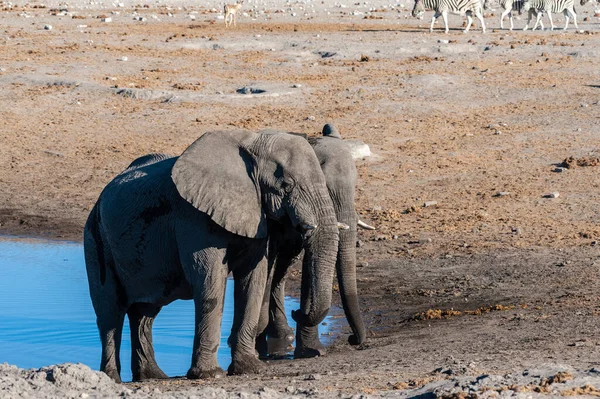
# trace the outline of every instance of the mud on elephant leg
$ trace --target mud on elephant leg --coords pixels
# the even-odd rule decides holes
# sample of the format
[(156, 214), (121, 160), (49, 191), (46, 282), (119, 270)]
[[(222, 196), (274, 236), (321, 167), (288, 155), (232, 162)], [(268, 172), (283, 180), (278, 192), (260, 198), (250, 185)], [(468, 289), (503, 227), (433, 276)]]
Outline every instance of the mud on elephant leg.
[(152, 328), (154, 320), (162, 307), (146, 303), (136, 303), (131, 306), (127, 313), (129, 318), (131, 333), (131, 343), (132, 347), (131, 368), (133, 377), (133, 381), (140, 381), (150, 379), (166, 379), (168, 377), (160, 368), (156, 362), (152, 339)]

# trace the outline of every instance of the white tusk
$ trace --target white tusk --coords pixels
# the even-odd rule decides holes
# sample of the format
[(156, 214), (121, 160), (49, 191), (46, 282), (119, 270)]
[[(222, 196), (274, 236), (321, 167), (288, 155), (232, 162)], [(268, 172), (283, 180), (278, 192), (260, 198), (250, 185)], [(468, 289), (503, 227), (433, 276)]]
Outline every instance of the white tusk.
[(307, 230), (305, 231), (312, 230), (313, 230), (317, 228), (317, 225), (313, 225), (306, 223), (302, 223), (301, 225), (302, 229)]
[(338, 229), (341, 230), (347, 230), (351, 227), (349, 225), (339, 222), (337, 224)]
[(361, 220), (359, 218), (357, 225), (363, 229), (370, 230), (375, 230), (377, 229), (373, 226), (367, 224)]

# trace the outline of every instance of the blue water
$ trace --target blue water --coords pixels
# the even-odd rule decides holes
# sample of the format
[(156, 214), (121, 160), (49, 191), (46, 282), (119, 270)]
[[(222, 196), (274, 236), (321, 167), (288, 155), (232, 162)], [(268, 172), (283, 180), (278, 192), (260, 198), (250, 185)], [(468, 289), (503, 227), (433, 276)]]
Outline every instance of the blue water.
[[(5, 362), (24, 368), (37, 368), (42, 366), (66, 362), (81, 362), (95, 369), (99, 368), (101, 347), (95, 320), (95, 314), (90, 300), (82, 245), (77, 243), (70, 243), (39, 240), (3, 238), (0, 243), (0, 363)], [(153, 335), (156, 357), (159, 365), (168, 376), (184, 376), (190, 366), (194, 328), (194, 314), (193, 301), (176, 301), (162, 309), (154, 324)], [(226, 369), (230, 362), (230, 349), (226, 342), (230, 332), (233, 318), (233, 281), (228, 280), (222, 327), (222, 337), (218, 355), (220, 366)], [(131, 347), (128, 322), (126, 317), (121, 350), (121, 376), (124, 381), (131, 381), (130, 359)], [(286, 298), (286, 308), (288, 312), (299, 307), (298, 301), (292, 298)]]

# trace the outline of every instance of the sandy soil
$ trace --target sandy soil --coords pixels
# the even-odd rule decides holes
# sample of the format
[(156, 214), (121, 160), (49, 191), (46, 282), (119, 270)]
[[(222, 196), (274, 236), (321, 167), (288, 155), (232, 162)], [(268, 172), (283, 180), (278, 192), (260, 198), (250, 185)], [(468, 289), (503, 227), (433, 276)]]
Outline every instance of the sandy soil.
[[(165, 392), (192, 386), (259, 391), (265, 387), (283, 394), (378, 394), (395, 389), (418, 388), (430, 382), (467, 375), (516, 373), (543, 364), (566, 364), (584, 373), (600, 361), (598, 207), (599, 199), (599, 27), (593, 4), (577, 7), (581, 31), (497, 31), (499, 10), (487, 10), (488, 33), (461, 34), (462, 17), (450, 17), (451, 34), (426, 33), (430, 12), (422, 22), (409, 16), (411, 4), (384, 2), (268, 2), (248, 3), (236, 29), (225, 29), (217, 3), (160, 2), (151, 4), (78, 2), (71, 4), (0, 1), (0, 233), (79, 240), (86, 217), (105, 184), (134, 158), (150, 152), (179, 153), (206, 130), (239, 127), (256, 130), (268, 127), (317, 134), (325, 123), (336, 123), (345, 138), (360, 139), (377, 155), (359, 162), (358, 208), (363, 219), (379, 228), (374, 232), (361, 232), (359, 288), (370, 339), (359, 349), (346, 346), (344, 326), (326, 358), (270, 362), (262, 375), (201, 382), (178, 380), (152, 383)], [(239, 94), (243, 87), (265, 90), (263, 94)]]

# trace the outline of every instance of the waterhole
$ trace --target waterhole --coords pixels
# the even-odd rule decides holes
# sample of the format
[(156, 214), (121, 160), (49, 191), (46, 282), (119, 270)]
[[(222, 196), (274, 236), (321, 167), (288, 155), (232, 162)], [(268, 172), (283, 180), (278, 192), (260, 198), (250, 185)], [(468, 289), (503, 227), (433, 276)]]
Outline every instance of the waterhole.
[[(31, 239), (17, 239), (2, 237), (0, 243), (0, 362), (7, 362), (23, 368), (37, 368), (48, 365), (69, 362), (81, 362), (97, 370), (100, 364), (101, 347), (95, 320), (95, 314), (90, 300), (82, 244)], [(163, 308), (154, 323), (153, 336), (157, 362), (168, 376), (184, 376), (190, 366), (194, 328), (194, 312), (193, 301), (179, 300)], [(231, 361), (227, 339), (230, 333), (233, 317), (233, 280), (228, 280), (222, 324), (222, 334), (218, 357), (221, 367), (226, 369)], [(128, 322), (126, 317), (121, 350), (122, 381), (131, 381), (130, 359), (131, 347)], [(286, 297), (287, 318), (292, 323), (291, 310), (300, 308), (297, 299)]]

